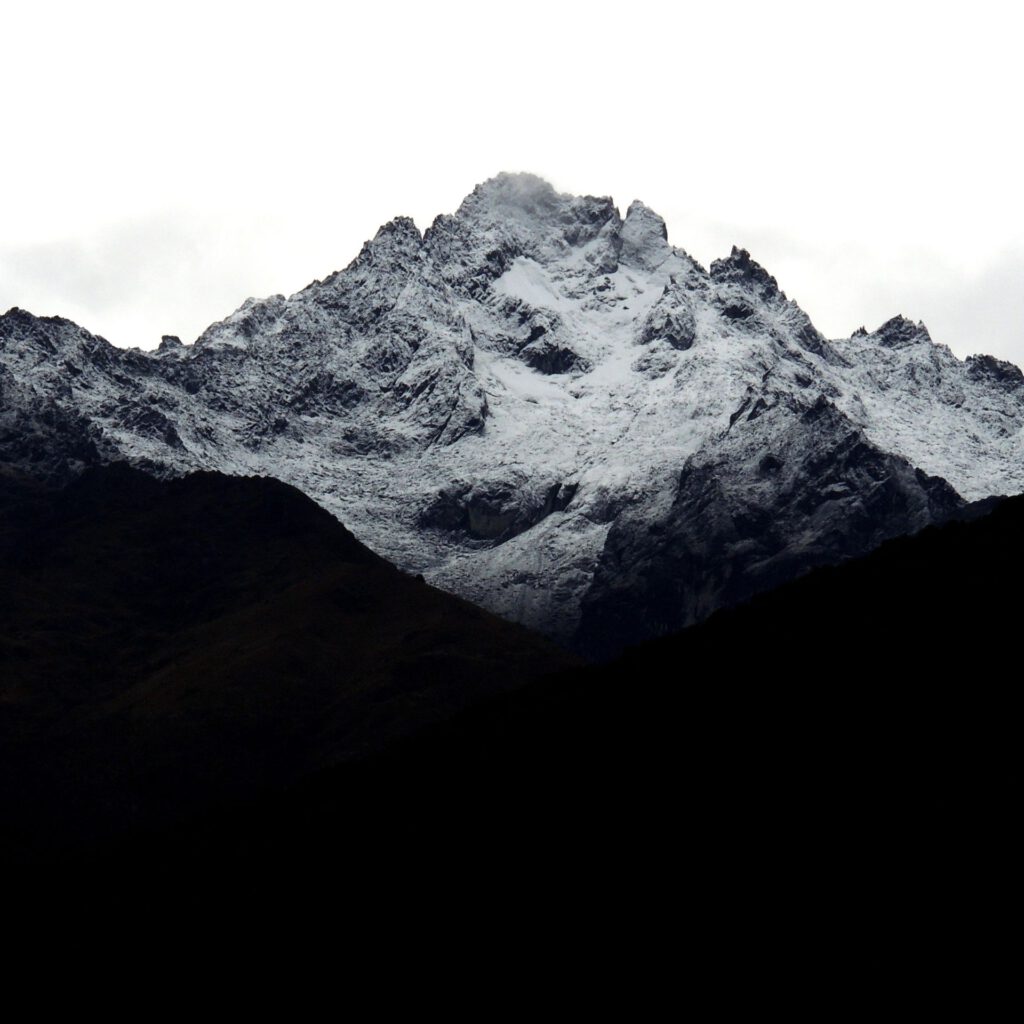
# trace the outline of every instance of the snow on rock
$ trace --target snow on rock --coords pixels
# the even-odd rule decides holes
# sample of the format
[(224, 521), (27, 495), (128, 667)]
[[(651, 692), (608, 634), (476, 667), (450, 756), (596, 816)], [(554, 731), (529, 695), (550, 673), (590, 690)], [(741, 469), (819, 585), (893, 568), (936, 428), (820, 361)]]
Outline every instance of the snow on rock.
[(350, 265), (292, 295), (249, 300), (189, 346), (167, 337), (155, 353), (117, 349), (66, 320), (37, 318), (16, 308), (0, 318), (0, 460), (54, 480), (65, 479), (89, 463), (124, 459), (160, 475), (200, 468), (277, 477), (303, 489), (337, 516), (365, 543), (400, 565), (513, 619), (594, 650), (675, 628), (808, 567), (856, 553), (949, 513), (961, 500), (1024, 490), (1024, 377), (1016, 367), (982, 355), (961, 362), (917, 325), (898, 316), (873, 332), (828, 342), (770, 275), (741, 248), (706, 269), (668, 241), (664, 220), (637, 201), (621, 216), (609, 198), (564, 196), (535, 176), (503, 174), (475, 188), (454, 214), (439, 216), (423, 234), (408, 217), (385, 224)]

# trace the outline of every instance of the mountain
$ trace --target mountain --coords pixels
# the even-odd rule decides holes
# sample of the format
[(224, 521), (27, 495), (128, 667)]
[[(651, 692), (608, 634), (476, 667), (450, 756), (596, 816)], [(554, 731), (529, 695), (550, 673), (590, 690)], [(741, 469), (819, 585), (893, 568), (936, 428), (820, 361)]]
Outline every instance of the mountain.
[(418, 728), (447, 718), (468, 704), (577, 663), (574, 658), (540, 638), (399, 571), (361, 545), (333, 517), (299, 492), (278, 481), (201, 473), (164, 481), (123, 465), (90, 470), (61, 490), (6, 472), (0, 477), (0, 858), (35, 861), (146, 828), (157, 828), (222, 804), (235, 805), (339, 763), (364, 758)]
[(961, 361), (902, 316), (846, 339), (827, 340), (746, 251), (738, 249), (706, 269), (669, 241), (662, 218), (637, 201), (622, 216), (609, 198), (563, 196), (536, 176), (503, 174), (477, 187), (453, 215), (439, 216), (423, 235), (407, 217), (387, 223), (349, 266), (291, 296), (248, 301), (188, 346), (167, 337), (155, 353), (116, 349), (70, 322), (11, 311), (0, 318), (0, 461), (46, 481), (66, 481), (85, 466), (123, 460), (162, 478), (200, 469), (277, 478), (297, 487), (345, 523), (359, 540), (403, 569), (500, 614), (592, 654), (609, 655), (631, 642), (675, 630), (809, 569), (868, 551), (883, 541), (959, 514), (966, 502), (1024, 489), (1024, 374), (986, 355)]

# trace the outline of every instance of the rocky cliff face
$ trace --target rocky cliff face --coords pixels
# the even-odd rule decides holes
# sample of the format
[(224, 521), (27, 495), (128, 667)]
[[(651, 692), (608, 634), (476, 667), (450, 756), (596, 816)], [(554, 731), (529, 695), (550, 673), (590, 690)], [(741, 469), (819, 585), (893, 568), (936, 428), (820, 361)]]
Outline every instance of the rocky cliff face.
[(187, 347), (168, 337), (155, 353), (119, 350), (65, 320), (39, 319), (16, 309), (0, 318), (0, 460), (50, 479), (68, 478), (88, 464), (124, 459), (161, 476), (198, 468), (275, 476), (306, 491), (381, 555), (503, 615), (594, 651), (677, 627), (813, 565), (838, 560), (949, 514), (964, 500), (1024, 490), (1024, 378), (1017, 368), (983, 356), (962, 362), (918, 325), (897, 317), (873, 332), (828, 341), (747, 252), (737, 249), (707, 270), (668, 241), (662, 218), (636, 201), (623, 218), (609, 199), (561, 195), (532, 175), (502, 175), (477, 187), (455, 214), (439, 217), (423, 235), (406, 217), (384, 226), (348, 267), (290, 297), (250, 300)]

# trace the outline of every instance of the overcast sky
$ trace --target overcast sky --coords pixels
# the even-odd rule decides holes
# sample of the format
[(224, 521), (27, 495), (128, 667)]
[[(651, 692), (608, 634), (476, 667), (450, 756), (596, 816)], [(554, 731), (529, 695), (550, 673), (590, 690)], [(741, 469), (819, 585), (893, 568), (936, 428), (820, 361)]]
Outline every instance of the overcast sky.
[(1022, 17), (1008, 3), (712, 3), (558, 3), (334, 3), (38, 2), (5, 7), (0, 75), (4, 132), (0, 155), (0, 310), (16, 304), (38, 314), (67, 316), (119, 345), (155, 346), (166, 332), (188, 341), (251, 295), (290, 293), (348, 263), (381, 223), (404, 213), (423, 228), (498, 170), (532, 170), (565, 192), (612, 195), (622, 211), (637, 197), (666, 217), (671, 240), (706, 264), (736, 244), (748, 248), (829, 337), (876, 325), (898, 312), (919, 320), (960, 356), (983, 350), (1024, 364), (1024, 172), (1020, 126)]

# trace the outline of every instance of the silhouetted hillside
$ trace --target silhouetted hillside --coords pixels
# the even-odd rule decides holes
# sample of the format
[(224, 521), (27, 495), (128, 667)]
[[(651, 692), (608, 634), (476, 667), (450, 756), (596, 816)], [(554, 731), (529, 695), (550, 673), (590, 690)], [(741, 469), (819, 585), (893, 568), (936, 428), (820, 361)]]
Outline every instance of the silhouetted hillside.
[[(1001, 905), (1019, 798), (1015, 646), (1024, 555), (1024, 498), (1008, 499), (975, 521), (952, 523), (886, 544), (868, 558), (825, 569), (601, 667), (576, 667), (541, 641), (387, 567), (308, 500), (274, 481), (201, 476), (166, 483), (114, 468), (56, 494), (5, 476), (0, 496), (5, 541), (2, 616), (5, 859), (23, 863), (62, 860), (61, 880), (107, 878), (106, 894), (160, 891), (184, 881), (195, 898), (216, 896), (226, 880), (252, 879), (267, 899), (300, 883), (336, 908), (427, 898), (449, 906), (469, 903), (494, 924), (513, 906), (567, 915), (576, 926), (651, 937), (673, 920), (697, 948), (688, 954), (692, 969), (728, 972), (730, 963), (788, 964), (787, 936), (800, 936), (800, 956), (897, 967), (936, 945), (982, 941), (963, 919)], [(562, 674), (524, 685), (559, 666)]]
[(226, 801), (247, 800), (334, 763), (370, 753), (396, 737), (451, 714), (468, 703), (574, 662), (541, 639), (401, 573), (360, 545), (336, 520), (299, 492), (273, 480), (201, 474), (167, 482), (115, 465), (89, 473), (63, 491), (51, 491), (8, 472), (0, 480), (0, 803), (4, 857), (29, 860), (65, 853), (79, 857), (87, 844), (141, 828), (158, 828)]
[(917, 957), (911, 934), (944, 935), (965, 908), (983, 907), (1008, 851), (1018, 797), (1015, 647), (1024, 564), (1024, 499), (1007, 499), (978, 521), (953, 523), (886, 544), (867, 558), (818, 572), (670, 638), (638, 647), (613, 664), (576, 671), (488, 701), (362, 764), (331, 770), (260, 806), (130, 850), (131, 859), (257, 867), (321, 868), (332, 876), (344, 866), (435, 887), (440, 877), (479, 892), (528, 891), (551, 906), (584, 904), (594, 915), (636, 915), (647, 929), (661, 915), (684, 921), (690, 935), (704, 936), (695, 962), (716, 960), (715, 943), (757, 934), (756, 959), (785, 958), (781, 938), (793, 929), (826, 960), (838, 929), (870, 961)]

